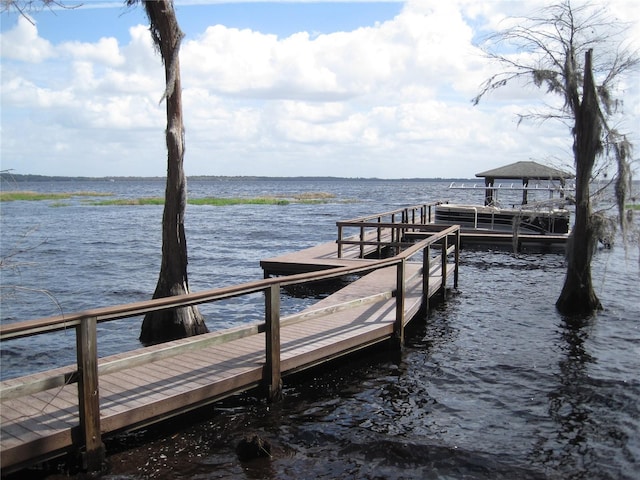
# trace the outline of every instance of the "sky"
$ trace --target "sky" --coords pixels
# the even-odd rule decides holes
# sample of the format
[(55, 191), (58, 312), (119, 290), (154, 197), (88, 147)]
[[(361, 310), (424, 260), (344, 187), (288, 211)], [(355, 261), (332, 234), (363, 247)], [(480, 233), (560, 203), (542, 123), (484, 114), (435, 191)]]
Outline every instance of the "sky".
[[(185, 34), (180, 53), (186, 138), (185, 169), (187, 175), (257, 176), (326, 176), (360, 178), (472, 178), (476, 173), (526, 159), (569, 170), (573, 164), (570, 127), (558, 121), (518, 123), (518, 115), (558, 105), (559, 99), (531, 85), (514, 85), (485, 96), (477, 107), (472, 102), (486, 78), (500, 69), (483, 55), (478, 44), (508, 20), (549, 4), (550, 0), (478, 0), (338, 1), (267, 1), (175, 0), (178, 23)], [(0, 14), (0, 169), (19, 174), (104, 177), (119, 176), (165, 176), (166, 169), (164, 76), (161, 58), (153, 48), (142, 6), (126, 8), (123, 0), (84, 0), (78, 8), (33, 11), (28, 20), (14, 12)], [(624, 99), (624, 116), (617, 116), (615, 126), (621, 131), (640, 149), (640, 71), (619, 84), (617, 94)], [(596, 0), (607, 5), (613, 16), (632, 23), (627, 40), (633, 48), (640, 49), (640, 3), (633, 0)], [(75, 0), (64, 0), (67, 6), (79, 5)]]

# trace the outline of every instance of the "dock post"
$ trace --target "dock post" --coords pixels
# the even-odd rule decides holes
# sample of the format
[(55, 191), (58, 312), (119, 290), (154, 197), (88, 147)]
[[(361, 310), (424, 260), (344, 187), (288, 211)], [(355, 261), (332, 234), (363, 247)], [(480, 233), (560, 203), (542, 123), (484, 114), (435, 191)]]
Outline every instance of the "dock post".
[(455, 255), (454, 278), (454, 288), (457, 289), (458, 287), (459, 270), (460, 254), (460, 230), (458, 227), (455, 234)]
[(84, 317), (76, 330), (78, 381), (78, 396), (80, 429), (85, 448), (83, 456), (83, 468), (93, 472), (101, 471), (105, 456), (105, 447), (101, 438), (100, 415), (99, 395), (97, 338), (97, 317)]
[[(377, 244), (377, 258), (382, 258), (382, 234), (381, 227), (379, 226), (377, 228), (377, 238), (376, 236)], [(382, 220), (383, 219), (379, 216), (378, 215), (377, 222), (379, 224), (380, 224)]]
[(428, 316), (429, 308), (429, 302), (430, 296), (429, 291), (430, 269), (430, 264), (431, 252), (430, 245), (427, 245), (423, 251), (423, 269), (422, 273), (423, 287), (423, 303), (425, 311), (425, 315)]
[(396, 316), (394, 324), (394, 343), (401, 349), (404, 344), (405, 297), (405, 276), (406, 260), (402, 259), (397, 265), (396, 301)]
[[(402, 227), (400, 227), (399, 232), (399, 240), (398, 238), (399, 243), (406, 241), (406, 233), (408, 229), (407, 225), (409, 224), (409, 212), (407, 208), (405, 208), (403, 212), (402, 219)], [(403, 250), (403, 246), (401, 244), (398, 248), (397, 252), (399, 253)]]
[(442, 295), (442, 299), (446, 301), (446, 293), (447, 271), (448, 244), (448, 235), (444, 235), (441, 241), (441, 271), (442, 279), (441, 283)]
[(397, 236), (397, 231), (393, 225), (395, 225), (395, 213), (392, 213), (391, 216), (391, 222), (392, 226), (390, 227), (391, 229), (391, 238), (390, 236), (391, 242), (392, 244), (396, 242), (397, 241), (396, 234)]
[(282, 385), (280, 359), (280, 283), (274, 283), (265, 291), (266, 355), (266, 359), (263, 374), (263, 379), (267, 392), (267, 398), (269, 402), (279, 401), (282, 397)]

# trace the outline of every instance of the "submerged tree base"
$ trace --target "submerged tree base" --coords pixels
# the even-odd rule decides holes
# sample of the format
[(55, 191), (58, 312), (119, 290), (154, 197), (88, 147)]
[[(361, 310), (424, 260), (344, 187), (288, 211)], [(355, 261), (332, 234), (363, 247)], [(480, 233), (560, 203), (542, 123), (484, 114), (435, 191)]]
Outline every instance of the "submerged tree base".
[(190, 307), (185, 307), (148, 313), (144, 318), (139, 339), (142, 344), (147, 346), (205, 333), (209, 331), (204, 322), (204, 319), (195, 305)]
[(591, 287), (587, 287), (574, 289), (568, 288), (565, 283), (565, 287), (562, 291), (555, 305), (558, 312), (564, 315), (583, 315), (590, 314), (596, 311), (603, 309), (602, 304)]

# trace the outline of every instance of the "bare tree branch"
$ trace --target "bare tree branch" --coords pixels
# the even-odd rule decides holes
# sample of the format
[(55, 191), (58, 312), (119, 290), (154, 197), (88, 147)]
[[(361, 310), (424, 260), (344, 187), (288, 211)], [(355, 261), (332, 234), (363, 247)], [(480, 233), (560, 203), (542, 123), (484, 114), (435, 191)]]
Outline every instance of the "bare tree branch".
[(73, 9), (81, 7), (84, 4), (68, 5), (60, 0), (0, 0), (0, 13), (3, 13), (15, 10), (32, 24), (35, 24), (29, 15), (29, 12), (36, 12), (41, 10), (47, 8), (54, 12), (56, 8), (69, 9)]

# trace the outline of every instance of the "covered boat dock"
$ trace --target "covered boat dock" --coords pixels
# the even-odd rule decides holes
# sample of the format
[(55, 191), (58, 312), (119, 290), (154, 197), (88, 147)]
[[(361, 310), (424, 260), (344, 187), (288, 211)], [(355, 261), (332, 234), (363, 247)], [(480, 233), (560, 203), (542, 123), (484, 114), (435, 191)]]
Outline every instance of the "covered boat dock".
[[(484, 206), (494, 206), (497, 202), (496, 193), (495, 180), (507, 180), (522, 179), (522, 205), (526, 205), (528, 201), (529, 180), (533, 180), (555, 182), (559, 183), (558, 190), (563, 197), (567, 180), (574, 178), (574, 175), (565, 171), (543, 165), (533, 161), (519, 161), (514, 163), (476, 174), (476, 177), (485, 179), (485, 195)], [(553, 189), (549, 189), (551, 196), (553, 193)]]

